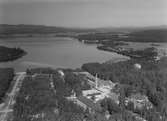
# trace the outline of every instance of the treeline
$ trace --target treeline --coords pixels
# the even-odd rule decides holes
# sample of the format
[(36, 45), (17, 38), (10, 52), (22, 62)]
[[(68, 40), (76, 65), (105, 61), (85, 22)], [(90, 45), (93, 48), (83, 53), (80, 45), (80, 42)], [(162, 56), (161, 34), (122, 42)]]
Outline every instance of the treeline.
[(0, 103), (4, 102), (3, 101), (3, 96), (4, 98), (5, 94), (9, 88), (12, 80), (13, 80), (14, 74), (14, 69), (10, 68), (0, 68)]
[(110, 39), (114, 39), (118, 38), (118, 35), (117, 34), (109, 33), (90, 33), (86, 34), (78, 35), (77, 39), (78, 37), (78, 40), (82, 41), (80, 40), (93, 40), (91, 41), (96, 40), (103, 40)]
[(124, 38), (118, 38), (114, 40), (118, 41), (133, 42), (167, 42), (167, 29), (154, 29), (152, 30), (146, 30), (134, 32), (132, 32), (126, 35), (128, 37)]
[(126, 50), (127, 49), (123, 50), (120, 50), (118, 46), (118, 49), (117, 47), (113, 45), (109, 45), (105, 46), (107, 45), (104, 45), (96, 47), (100, 50), (108, 51), (111, 52), (115, 52), (122, 55), (127, 56), (133, 59), (143, 59), (149, 61), (154, 61), (158, 55), (158, 52), (156, 48), (152, 47), (146, 48), (143, 50), (135, 50), (131, 48)]
[(131, 56), (135, 58), (136, 57), (137, 58), (138, 56), (138, 60), (139, 59), (154, 60), (157, 56), (158, 54), (157, 49), (153, 47), (149, 47), (151, 48), (146, 48), (143, 50), (133, 50), (133, 49), (129, 51), (127, 50), (122, 51), (120, 52), (124, 55), (128, 55)]
[[(98, 74), (100, 78), (113, 80), (111, 81), (116, 82), (117, 82), (124, 86), (124, 92), (126, 97), (130, 96), (135, 90), (136, 94), (138, 91), (139, 93), (147, 95), (149, 99), (152, 103), (154, 105), (155, 109), (149, 116), (150, 117), (146, 117), (148, 121), (158, 121), (156, 120), (150, 119), (154, 117), (154, 115), (158, 113), (160, 115), (165, 119), (167, 119), (167, 70), (167, 58), (163, 58), (158, 62), (150, 62), (139, 60), (141, 61), (135, 60), (129, 60), (124, 62), (120, 62), (112, 64), (112, 65), (104, 63), (103, 64), (97, 63), (92, 63), (84, 64), (81, 68), (89, 72), (94, 75), (97, 73)], [(133, 64), (137, 63), (141, 64), (142, 69), (137, 69)], [(144, 113), (148, 113), (150, 112), (144, 111), (142, 112)]]
[(79, 34), (77, 38), (80, 40), (100, 40), (100, 43), (102, 43), (102, 40), (118, 41), (133, 42), (167, 42), (167, 29), (157, 29), (153, 30), (145, 30), (134, 32), (133, 32), (126, 34), (122, 34), (126, 36), (127, 37), (122, 37), (117, 33), (113, 34), (113, 33), (92, 33), (86, 34), (80, 35)]
[(1, 46), (0, 47), (0, 62), (12, 61), (17, 59), (25, 55), (27, 53), (25, 51), (20, 48), (12, 48)]

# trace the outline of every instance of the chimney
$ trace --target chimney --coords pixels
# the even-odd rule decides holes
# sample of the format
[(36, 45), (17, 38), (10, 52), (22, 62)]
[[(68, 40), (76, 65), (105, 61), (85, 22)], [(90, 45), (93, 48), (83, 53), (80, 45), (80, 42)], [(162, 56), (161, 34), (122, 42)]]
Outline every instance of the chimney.
[(95, 88), (98, 88), (98, 81), (97, 74), (96, 72), (96, 77), (95, 84), (96, 82)]

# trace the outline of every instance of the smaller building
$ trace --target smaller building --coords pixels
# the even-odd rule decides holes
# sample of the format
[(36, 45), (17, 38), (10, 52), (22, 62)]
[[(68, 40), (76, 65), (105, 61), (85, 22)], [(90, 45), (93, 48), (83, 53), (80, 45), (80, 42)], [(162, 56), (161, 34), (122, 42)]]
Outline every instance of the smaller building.
[(129, 102), (132, 102), (134, 105), (134, 109), (141, 109), (145, 107), (148, 109), (152, 108), (153, 107), (152, 103), (148, 100), (148, 97), (139, 93), (135, 94), (132, 94), (130, 97), (126, 98), (125, 103), (125, 105), (128, 105)]
[(62, 70), (58, 70), (58, 73), (63, 77), (65, 75), (63, 71)]
[(71, 101), (76, 104), (83, 108), (85, 111), (87, 109), (87, 105), (82, 102), (79, 100), (78, 99), (75, 95), (71, 95), (70, 97), (66, 97), (67, 100)]
[(86, 107), (89, 111), (90, 112), (97, 112), (101, 111), (101, 106), (99, 102), (94, 103), (96, 102), (92, 102), (94, 101), (83, 96), (79, 96), (78, 99), (78, 100), (83, 103), (88, 107)]
[(141, 69), (141, 67), (142, 69), (141, 64), (136, 63), (135, 65), (134, 63), (134, 67), (137, 69)]
[(86, 112), (87, 109), (90, 113), (92, 113), (96, 112), (101, 111), (101, 107), (99, 102), (96, 102), (96, 103), (92, 100), (83, 96), (81, 96), (77, 97), (73, 95), (69, 97), (66, 97), (66, 100), (67, 98), (70, 102), (71, 101), (76, 104), (83, 108)]

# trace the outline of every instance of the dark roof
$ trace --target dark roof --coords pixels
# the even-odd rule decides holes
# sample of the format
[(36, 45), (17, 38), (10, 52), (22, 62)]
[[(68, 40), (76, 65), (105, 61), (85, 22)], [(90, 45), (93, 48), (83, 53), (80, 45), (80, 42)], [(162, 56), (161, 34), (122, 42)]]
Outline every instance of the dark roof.
[(132, 98), (133, 98), (137, 100), (146, 100), (148, 98), (146, 96), (139, 93), (135, 94), (133, 94), (129, 97)]
[(86, 95), (88, 96), (94, 96), (102, 94), (100, 93), (95, 93), (91, 94)]

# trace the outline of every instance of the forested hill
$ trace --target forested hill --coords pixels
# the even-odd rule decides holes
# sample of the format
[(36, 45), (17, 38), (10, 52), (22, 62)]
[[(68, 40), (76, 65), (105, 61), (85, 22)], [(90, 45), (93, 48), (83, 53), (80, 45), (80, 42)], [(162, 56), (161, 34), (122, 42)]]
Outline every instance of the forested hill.
[(131, 41), (144, 42), (167, 42), (167, 29), (156, 29), (152, 30), (146, 30), (135, 32), (133, 32), (128, 35), (129, 37), (128, 36), (127, 41)]

